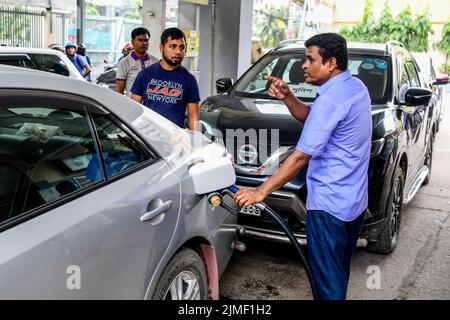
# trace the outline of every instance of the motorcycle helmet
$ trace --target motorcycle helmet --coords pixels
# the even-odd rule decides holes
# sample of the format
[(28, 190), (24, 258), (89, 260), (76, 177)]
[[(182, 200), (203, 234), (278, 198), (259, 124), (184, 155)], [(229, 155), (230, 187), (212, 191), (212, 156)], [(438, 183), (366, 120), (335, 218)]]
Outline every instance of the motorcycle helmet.
[(122, 53), (125, 55), (131, 52), (134, 48), (131, 42), (127, 42), (129, 43), (126, 43), (122, 49)]

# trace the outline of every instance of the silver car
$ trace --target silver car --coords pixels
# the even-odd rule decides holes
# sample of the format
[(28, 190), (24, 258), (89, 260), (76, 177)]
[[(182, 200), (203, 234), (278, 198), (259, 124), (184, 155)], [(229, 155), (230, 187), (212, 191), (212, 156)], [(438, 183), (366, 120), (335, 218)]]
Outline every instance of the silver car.
[(219, 278), (231, 257), (236, 236), (236, 216), (219, 206), (213, 207), (208, 201), (208, 193), (233, 184), (235, 179), (231, 157), (221, 145), (212, 142), (200, 134), (193, 134), (174, 125), (169, 121), (148, 109), (112, 91), (89, 83), (36, 71), (0, 66), (0, 299), (217, 299)]

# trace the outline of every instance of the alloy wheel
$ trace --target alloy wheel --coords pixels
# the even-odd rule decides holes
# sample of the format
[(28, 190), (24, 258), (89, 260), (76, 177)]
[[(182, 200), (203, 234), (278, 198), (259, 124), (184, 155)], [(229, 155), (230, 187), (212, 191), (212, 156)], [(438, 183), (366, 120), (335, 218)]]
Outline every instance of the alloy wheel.
[(396, 242), (398, 237), (400, 226), (400, 216), (402, 208), (403, 196), (403, 192), (402, 188), (401, 177), (398, 177), (394, 186), (394, 191), (393, 189), (394, 195), (392, 200), (391, 209), (391, 225), (390, 223), (391, 229), (391, 238), (393, 242)]
[(200, 300), (200, 287), (199, 282), (196, 276), (193, 272), (189, 271), (183, 271), (176, 276), (171, 283), (165, 295), (165, 300)]

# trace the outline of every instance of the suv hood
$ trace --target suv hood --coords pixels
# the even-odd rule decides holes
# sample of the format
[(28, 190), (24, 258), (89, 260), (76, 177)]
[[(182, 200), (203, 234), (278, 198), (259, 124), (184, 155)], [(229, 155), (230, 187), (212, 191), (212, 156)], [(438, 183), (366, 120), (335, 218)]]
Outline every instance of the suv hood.
[[(279, 134), (279, 145), (283, 146), (292, 145), (296, 145), (303, 128), (303, 124), (292, 117), (288, 109), (282, 101), (266, 99), (244, 98), (239, 98), (227, 96), (214, 96), (205, 100), (201, 108), (201, 118), (204, 126), (208, 134), (221, 137), (226, 142), (231, 132), (226, 130), (236, 130), (241, 129), (245, 131), (249, 129), (256, 129), (258, 138), (261, 133), (265, 133), (261, 130), (278, 130)], [(392, 111), (387, 105), (372, 105), (372, 124), (373, 128), (372, 139), (378, 139), (384, 135), (379, 128), (390, 115)], [(256, 142), (253, 135), (249, 135), (245, 137), (247, 142)], [(266, 135), (270, 135), (269, 131)]]
[[(206, 135), (225, 145), (228, 152), (232, 154), (235, 160), (236, 173), (243, 179), (247, 177), (256, 177), (270, 176), (278, 169), (278, 165), (294, 150), (303, 129), (303, 124), (293, 118), (282, 101), (267, 99), (262, 99), (235, 97), (224, 95), (211, 96), (203, 102), (201, 108), (201, 121)], [(393, 132), (396, 127), (392, 108), (386, 105), (372, 105), (372, 141), (383, 138), (388, 131)], [(307, 168), (304, 168), (295, 179), (298, 186), (304, 183)]]

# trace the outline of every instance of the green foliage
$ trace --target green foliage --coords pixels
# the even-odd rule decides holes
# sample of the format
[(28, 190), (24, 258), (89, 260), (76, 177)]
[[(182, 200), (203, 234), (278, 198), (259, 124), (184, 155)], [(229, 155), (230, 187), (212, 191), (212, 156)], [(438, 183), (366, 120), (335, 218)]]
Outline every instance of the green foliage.
[(448, 55), (450, 55), (450, 20), (446, 22), (446, 23), (444, 26), (441, 39), (436, 45), (437, 48), (441, 50)]
[(442, 64), (439, 70), (440, 73), (443, 73), (448, 74), (450, 71), (450, 64), (446, 63), (445, 63), (443, 64)]
[(409, 5), (394, 18), (389, 7), (388, 3), (385, 3), (381, 15), (378, 20), (374, 17), (372, 1), (366, 0), (366, 4), (362, 21), (351, 28), (345, 27), (341, 28), (340, 32), (347, 40), (352, 41), (370, 42), (379, 43), (384, 43), (389, 40), (396, 40), (402, 42), (409, 50), (421, 52), (427, 51), (428, 47), (428, 37), (433, 33), (428, 11), (419, 14), (413, 19)]
[[(16, 14), (8, 14), (0, 16), (0, 43), (3, 43), (15, 46), (21, 45), (23, 41), (28, 40), (31, 36), (31, 25), (29, 19), (17, 19)], [(11, 10), (11, 12), (17, 11), (18, 12), (22, 12), (22, 7), (17, 5), (11, 6), (1, 6), (0, 4), (0, 8)], [(18, 43), (11, 43), (13, 40), (18, 41)]]
[(93, 3), (86, 3), (85, 12), (86, 15), (94, 16), (98, 16), (100, 15), (96, 5)]
[(261, 20), (257, 27), (258, 29), (257, 35), (261, 40), (264, 47), (273, 47), (286, 38), (285, 32), (287, 21), (287, 7), (280, 7), (276, 8), (273, 6), (269, 6), (266, 13), (265, 11)]
[(125, 18), (136, 19), (142, 19), (142, 14), (143, 0), (136, 0), (135, 4), (135, 8), (136, 8), (134, 12), (130, 14), (130, 13), (125, 14), (124, 16)]

